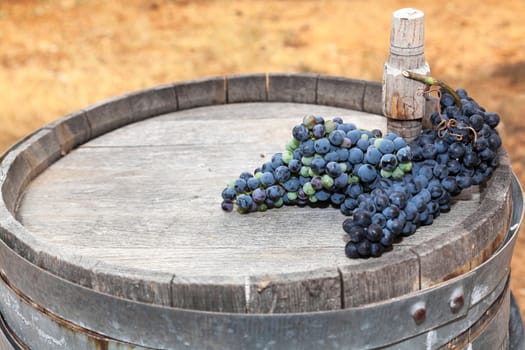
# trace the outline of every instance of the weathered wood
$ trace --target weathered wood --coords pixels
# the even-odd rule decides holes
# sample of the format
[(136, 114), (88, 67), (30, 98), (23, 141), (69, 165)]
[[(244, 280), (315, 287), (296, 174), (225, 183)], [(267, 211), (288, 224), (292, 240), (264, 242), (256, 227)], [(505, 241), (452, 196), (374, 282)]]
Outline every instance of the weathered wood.
[(134, 121), (138, 121), (162, 114), (176, 111), (178, 107), (177, 99), (174, 86), (170, 84), (160, 86), (144, 90), (140, 90), (129, 94), (129, 98), (131, 107), (131, 114)]
[(267, 100), (267, 80), (268, 78), (267, 74), (251, 74), (247, 75), (227, 75), (227, 99), (228, 103), (254, 102), (265, 101)]
[(45, 128), (50, 130), (54, 130), (61, 146), (61, 154), (64, 155), (76, 147), (88, 141), (90, 137), (91, 130), (87, 118), (85, 111), (79, 110), (55, 121), (47, 125)]
[(219, 77), (215, 77), (200, 79), (192, 81), (179, 83), (175, 84), (175, 88), (177, 99), (178, 107), (180, 110), (204, 106), (226, 103), (226, 79), (223, 75)]
[(68, 350), (72, 349), (95, 350), (105, 349), (124, 350), (147, 350), (134, 344), (123, 343), (116, 340), (80, 327), (76, 324), (72, 324), (49, 313), (49, 309), (35, 308), (35, 304), (17, 294), (7, 286), (4, 282), (0, 280), (0, 310), (3, 318), (0, 322), (6, 322), (17, 338), (16, 348), (11, 347), (11, 343), (4, 344), (3, 333), (0, 337), (0, 349), (5, 350), (11, 349), (16, 350), (22, 349), (43, 350)]
[(21, 154), (31, 166), (31, 171), (30, 176), (34, 177), (40, 173), (61, 157), (62, 152), (62, 148), (56, 135), (55, 130), (45, 129), (41, 129), (41, 130), (32, 135), (23, 145), (21, 145), (19, 150)]
[(363, 110), (363, 102), (364, 98), (365, 82), (361, 80), (323, 76), (319, 76), (317, 90), (317, 104), (334, 106), (351, 109), (359, 110)]
[(90, 138), (94, 138), (108, 132), (130, 123), (134, 120), (129, 97), (126, 95), (122, 95), (102, 101), (99, 103), (89, 106), (85, 110), (90, 128)]
[(339, 268), (343, 282), (344, 304), (344, 308), (355, 307), (375, 302), (391, 299), (420, 289), (420, 277), (418, 256), (407, 249), (391, 252), (383, 256), (382, 261), (376, 259), (372, 259), (354, 264), (348, 264)]
[(268, 101), (273, 102), (291, 102), (315, 104), (317, 96), (317, 82), (318, 76), (314, 74), (276, 74), (273, 73), (268, 75)]
[(412, 251), (417, 254), (420, 260), (420, 268), (421, 288), (427, 288), (441, 282), (460, 275), (469, 271), (471, 267), (472, 253), (472, 240), (471, 242), (469, 231), (457, 227), (443, 235), (437, 236), (427, 242), (418, 245), (412, 248)]
[(290, 309), (299, 310), (304, 310), (301, 312), (309, 312), (327, 310), (336, 310), (342, 308), (341, 283), (341, 279), (336, 267), (319, 270), (309, 271), (301, 271), (285, 274), (274, 275), (268, 274), (257, 276), (252, 276), (245, 281), (248, 285), (246, 291), (247, 313), (288, 313)]
[[(408, 120), (398, 121), (400, 120), (387, 119), (387, 127), (388, 131), (393, 132), (399, 135), (404, 135), (405, 139), (412, 140), (419, 135), (422, 127), (421, 120)], [(411, 135), (413, 136), (406, 136)]]
[(220, 275), (216, 276), (193, 276), (181, 273), (181, 276), (174, 276), (171, 282), (171, 306), (179, 308), (218, 312), (224, 312), (245, 313), (247, 302), (245, 295), (245, 284), (244, 277), (231, 275), (229, 276)]
[(6, 203), (6, 209), (13, 215), (15, 215), (15, 210), (19, 200), (20, 195), (31, 179), (31, 166), (24, 157), (14, 152), (5, 156), (10, 166), (2, 165), (0, 169), (1, 178), (4, 185), (1, 190), (2, 192), (2, 196)]
[(365, 81), (365, 88), (363, 102), (363, 111), (366, 112), (381, 115), (382, 113), (382, 84), (379, 82), (375, 82)]
[[(390, 53), (384, 68), (382, 102), (383, 100), (383, 113), (388, 119), (388, 130), (396, 131), (408, 139), (414, 139), (421, 130), (421, 125), (425, 110), (425, 96), (422, 94), (425, 84), (403, 77), (402, 70), (409, 70), (424, 75), (430, 74), (429, 64), (425, 62), (424, 49), (424, 13), (418, 10), (409, 8), (404, 8), (394, 12), (392, 18), (392, 28), (390, 40)], [(408, 127), (404, 125), (407, 121), (413, 121), (418, 123), (410, 123)]]
[[(19, 212), (29, 230), (42, 233), (44, 239), (69, 246), (71, 250), (98, 257), (108, 261), (170, 271), (178, 265), (191, 275), (218, 274), (223, 268), (231, 273), (242, 273), (249, 261), (255, 262), (266, 256), (272, 266), (280, 266), (284, 260), (272, 259), (276, 255), (295, 257), (297, 263), (279, 268), (301, 269), (315, 251), (320, 255), (307, 265), (322, 267), (322, 256), (332, 261), (335, 250), (342, 262), (347, 261), (340, 249), (343, 242), (340, 225), (343, 216), (336, 210), (312, 210), (290, 207), (272, 211), (272, 222), (266, 222), (261, 231), (276, 231), (285, 224), (288, 229), (268, 242), (266, 235), (244, 234), (252, 227), (257, 227), (268, 213), (255, 213), (251, 215), (227, 214), (219, 210), (220, 193), (232, 176), (232, 168), (250, 171), (283, 147), (283, 140), (290, 139), (289, 130), (313, 107), (305, 105), (298, 111), (288, 104), (243, 104), (234, 106), (210, 107), (205, 115), (213, 115), (214, 121), (207, 119), (201, 121), (189, 110), (162, 117), (162, 121), (154, 119), (120, 129), (109, 137), (100, 137), (64, 158), (35, 181), (31, 190), (24, 195), (24, 202), (30, 206), (44, 206), (43, 211), (28, 212), (24, 206)], [(297, 236), (303, 235), (305, 215), (332, 218), (333, 224), (326, 226), (323, 219), (314, 229), (319, 232), (308, 236), (311, 248), (291, 244)], [(216, 148), (217, 136), (230, 133), (231, 137), (223, 146), (227, 149), (229, 161), (225, 164), (222, 150)], [(329, 111), (338, 115), (350, 114), (347, 110), (318, 106), (313, 112), (324, 114)], [(235, 110), (241, 107), (241, 114), (257, 111), (257, 115), (263, 119), (245, 119), (241, 124)], [(137, 251), (145, 249), (158, 249), (154, 254), (146, 254), (141, 261), (136, 260)], [(147, 216), (137, 215), (132, 211), (144, 212), (144, 197), (155, 204), (148, 204)], [(195, 216), (205, 216), (208, 228), (203, 233), (202, 220), (195, 221)], [(193, 254), (198, 254), (199, 264), (188, 266)], [(354, 120), (358, 125), (364, 114), (355, 112)], [(267, 271), (263, 265), (253, 271), (264, 275)], [(66, 196), (62, 201), (50, 201), (48, 196), (56, 198)], [(232, 255), (238, 243), (245, 248)], [(43, 226), (54, 225), (53, 230), (46, 233)], [(215, 251), (215, 259), (204, 259)], [(123, 206), (137, 209), (122, 212)], [(91, 249), (94, 237), (97, 243), (96, 249)], [(121, 240), (122, 234), (129, 238), (127, 243)], [(165, 243), (163, 248), (158, 247), (159, 239)], [(99, 197), (96, 203), (92, 202), (94, 194)], [(58, 209), (60, 216), (52, 215)], [(176, 228), (179, 235), (171, 232)], [(263, 139), (266, 146), (260, 147)]]

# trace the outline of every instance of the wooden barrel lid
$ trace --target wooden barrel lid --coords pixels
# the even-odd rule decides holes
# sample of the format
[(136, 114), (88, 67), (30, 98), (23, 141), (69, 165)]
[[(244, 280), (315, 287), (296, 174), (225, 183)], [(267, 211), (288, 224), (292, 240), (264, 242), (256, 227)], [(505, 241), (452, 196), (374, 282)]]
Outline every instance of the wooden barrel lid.
[(501, 153), (501, 165), (486, 186), (472, 188), (457, 198), (451, 212), (440, 216), (431, 226), (423, 227), (378, 259), (348, 260), (344, 254), (343, 215), (335, 208), (322, 209), (287, 207), (246, 215), (222, 212), (220, 194), (226, 183), (243, 171), (251, 171), (283, 148), (291, 136), (291, 128), (307, 114), (341, 116), (363, 128), (385, 128), (385, 119), (378, 115), (381, 103), (379, 83), (313, 75), (279, 75), (275, 74), (221, 77), (163, 86), (126, 95), (86, 108), (45, 127), (6, 155), (2, 165), (2, 194), (8, 215), (4, 220), (2, 238), (22, 256), (54, 274), (98, 291), (135, 300), (169, 306), (201, 310), (258, 313), (281, 313), (340, 309), (384, 300), (431, 286), (469, 270), (488, 258), (499, 245), (507, 228), (510, 211), (510, 168), (507, 154)]

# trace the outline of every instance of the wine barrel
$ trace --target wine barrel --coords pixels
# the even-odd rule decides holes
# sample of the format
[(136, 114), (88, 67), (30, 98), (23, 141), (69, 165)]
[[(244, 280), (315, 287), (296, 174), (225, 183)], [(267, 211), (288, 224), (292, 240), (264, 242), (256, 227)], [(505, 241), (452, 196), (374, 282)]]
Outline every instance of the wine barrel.
[(470, 188), (454, 199), (452, 210), (403, 240), (380, 258), (355, 260), (345, 258), (342, 224), (345, 217), (335, 208), (309, 208), (287, 207), (246, 215), (221, 211), (221, 190), (242, 171), (251, 171), (267, 160), (291, 138), (290, 129), (306, 115), (341, 116), (365, 129), (385, 129), (386, 123), (381, 114), (381, 83), (310, 74), (256, 74), (217, 77), (165, 85), (120, 96), (75, 112), (44, 127), (17, 143), (2, 158), (0, 177), (0, 306), (3, 349), (359, 349), (472, 348), (505, 349), (516, 342), (509, 333), (510, 306), (509, 265), (523, 211), (522, 190), (512, 174), (507, 153), (500, 151), (501, 164), (486, 185)]

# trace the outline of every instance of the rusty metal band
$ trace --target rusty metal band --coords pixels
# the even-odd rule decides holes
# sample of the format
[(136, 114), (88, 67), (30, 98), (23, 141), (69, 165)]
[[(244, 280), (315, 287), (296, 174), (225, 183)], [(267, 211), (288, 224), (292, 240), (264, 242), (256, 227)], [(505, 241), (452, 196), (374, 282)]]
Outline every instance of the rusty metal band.
[[(60, 278), (34, 265), (11, 250), (4, 242), (0, 242), (0, 267), (9, 284), (25, 294), (29, 300), (48, 312), (88, 330), (123, 342), (154, 349), (203, 348), (215, 348), (219, 344), (228, 349), (261, 348), (271, 345), (275, 348), (295, 348), (309, 343), (312, 347), (326, 349), (383, 347), (407, 339), (418, 337), (429, 331), (456, 321), (468, 321), (467, 314), (477, 307), (481, 312), (487, 309), (500, 294), (496, 290), (501, 289), (508, 277), (513, 248), (523, 215), (523, 200), (521, 187), (514, 176), (512, 183), (513, 208), (510, 221), (510, 227), (504, 243), (489, 259), (471, 271), (434, 287), (382, 302), (359, 307), (333, 311), (287, 314), (241, 314), (210, 312), (173, 308), (137, 302), (97, 292)], [(459, 292), (464, 294), (465, 305), (453, 312), (449, 307), (451, 298)], [(413, 307), (424, 304), (427, 311), (423, 322), (415, 323), (412, 314)], [(476, 320), (463, 324), (467, 330)]]

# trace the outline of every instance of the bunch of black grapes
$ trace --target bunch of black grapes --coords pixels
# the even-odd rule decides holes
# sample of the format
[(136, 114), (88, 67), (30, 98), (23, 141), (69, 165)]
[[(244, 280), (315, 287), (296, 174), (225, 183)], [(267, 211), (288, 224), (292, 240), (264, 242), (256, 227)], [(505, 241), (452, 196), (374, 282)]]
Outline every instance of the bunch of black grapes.
[(292, 130), (292, 139), (287, 143), (284, 151), (273, 155), (271, 159), (252, 173), (243, 172), (222, 191), (222, 209), (230, 212), (236, 206), (239, 212), (246, 213), (276, 208), (286, 205), (315, 206), (330, 204), (336, 207), (349, 218), (343, 221), (343, 229), (350, 236), (344, 250), (349, 258), (378, 257), (402, 237), (412, 235), (420, 225), (430, 225), (437, 216), (450, 210), (451, 198), (466, 188), (485, 182), (499, 164), (498, 151), (502, 143), (496, 127), (500, 118), (496, 113), (488, 112), (467, 95), (466, 90), (456, 90), (460, 103), (442, 89), (439, 109), (431, 117), (432, 129), (425, 130), (411, 143), (394, 133), (383, 134), (378, 130), (361, 130), (352, 123), (345, 123), (339, 116), (327, 121), (321, 116), (308, 116)]

